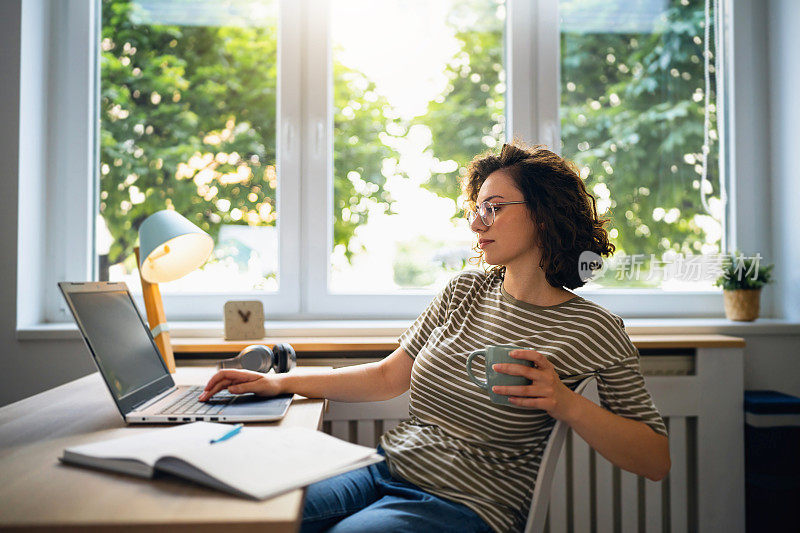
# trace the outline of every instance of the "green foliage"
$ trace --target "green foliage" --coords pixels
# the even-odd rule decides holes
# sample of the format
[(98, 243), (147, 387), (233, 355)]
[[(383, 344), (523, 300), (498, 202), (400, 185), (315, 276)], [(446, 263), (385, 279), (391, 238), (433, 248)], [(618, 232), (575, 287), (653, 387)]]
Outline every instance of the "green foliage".
[(393, 281), (401, 287), (408, 288), (415, 288), (426, 287), (435, 281), (436, 277), (436, 273), (431, 267), (430, 262), (426, 260), (416, 261), (398, 251), (398, 257), (393, 264)]
[(429, 103), (427, 113), (414, 122), (428, 126), (432, 134), (431, 150), (438, 161), (453, 161), (457, 163), (450, 173), (433, 173), (430, 179), (423, 187), (441, 196), (457, 200), (460, 193), (458, 176), (466, 171), (466, 166), (473, 157), (504, 141), (505, 135), (505, 95), (506, 91), (504, 66), (503, 23), (496, 15), (498, 7), (495, 3), (482, 0), (455, 3), (449, 17), (449, 24), (453, 26), (456, 39), (461, 43), (460, 49), (447, 64), (444, 74), (451, 80), (443, 93)]
[(466, 267), (466, 262), (460, 255), (461, 250), (454, 248), (442, 248), (440, 243), (425, 236), (421, 236), (410, 241), (398, 243), (397, 251), (393, 264), (393, 281), (399, 286), (405, 288), (424, 288), (431, 285), (443, 272), (451, 275), (462, 270)]
[(392, 264), (393, 280), (401, 289), (423, 289), (428, 288), (438, 280), (447, 279), (469, 267), (474, 268), (474, 263), (469, 263), (468, 259), (464, 257), (464, 250), (459, 248), (442, 249), (441, 244), (425, 240), (426, 245), (421, 250), (417, 240), (413, 244), (405, 243), (399, 244)]
[(714, 286), (720, 286), (725, 290), (749, 290), (760, 289), (765, 285), (773, 282), (772, 273), (774, 266), (773, 264), (762, 264), (760, 261), (760, 256), (746, 256), (737, 250), (729, 259), (723, 262), (722, 274), (714, 281)]
[[(719, 241), (708, 244), (706, 231), (697, 222), (709, 223), (712, 218), (701, 204), (699, 167), (703, 139), (704, 101), (692, 99), (697, 90), (704, 91), (703, 45), (694, 40), (703, 38), (703, 1), (694, 0), (684, 7), (679, 0), (672, 0), (651, 34), (562, 34), (562, 101), (561, 106), (563, 154), (588, 171), (586, 186), (591, 191), (608, 191), (610, 227), (617, 230), (613, 241), (619, 251), (629, 254), (659, 254), (671, 249), (689, 255), (709, 251), (709, 244), (719, 245)], [(707, 186), (719, 182), (718, 145), (711, 137)], [(678, 217), (655, 216), (676, 209)], [(720, 197), (718, 189), (707, 195)], [(711, 73), (712, 90), (716, 77)]]
[[(222, 224), (276, 226), (276, 187), (277, 23), (261, 27), (164, 25), (137, 23), (136, 6), (127, 0), (102, 0), (102, 19), (100, 120), (100, 213), (113, 239), (106, 264), (130, 263), (138, 226), (147, 216), (160, 209), (173, 208), (216, 238)], [(348, 244), (357, 226), (368, 221), (367, 205), (378, 202), (388, 205), (391, 199), (383, 187), (382, 160), (399, 156), (378, 139), (386, 124), (387, 101), (374, 92), (374, 85), (360, 73), (336, 63), (334, 67), (335, 113), (334, 244)], [(354, 117), (345, 117), (341, 111), (346, 107), (359, 108)], [(353, 171), (368, 185), (356, 187), (357, 180)]]
[(107, 263), (114, 264), (128, 259), (136, 242), (136, 230), (145, 217), (160, 209), (173, 208), (216, 238), (221, 224), (275, 225), (275, 119), (277, 64), (276, 27), (216, 28), (197, 26), (171, 26), (135, 24), (134, 5), (126, 1), (106, 0), (102, 4), (101, 82), (100, 109), (100, 212), (113, 239)]
[[(102, 0), (100, 212), (113, 238), (107, 263), (129, 262), (139, 223), (154, 210), (173, 208), (216, 237), (222, 224), (276, 225), (276, 186), (277, 24), (260, 27), (220, 27), (137, 24), (129, 0)], [(670, 250), (690, 254), (719, 249), (719, 239), (709, 241), (707, 228), (718, 224), (701, 203), (698, 168), (703, 140), (703, 99), (695, 96), (703, 87), (703, 0), (670, 0), (664, 15), (648, 33), (561, 33), (561, 115), (562, 153), (582, 168), (587, 187), (607, 209), (613, 241), (620, 253), (645, 255)], [(446, 65), (447, 88), (429, 103), (426, 114), (404, 122), (397, 118), (389, 103), (363, 73), (333, 60), (333, 82), (333, 239), (349, 260), (357, 251), (351, 245), (357, 227), (367, 222), (371, 207), (392, 213), (384, 168), (400, 160), (387, 131), (400, 138), (414, 125), (431, 129), (431, 153), (441, 163), (422, 187), (456, 202), (460, 193), (458, 179), (473, 156), (505, 141), (504, 6), (495, 1), (471, 0), (454, 2), (447, 18), (461, 47)], [(708, 198), (719, 200), (718, 145), (712, 135), (708, 168)], [(404, 266), (401, 286), (417, 285), (424, 275)], [(594, 2), (591, 9), (600, 17), (615, 3)], [(563, 8), (585, 8), (583, 3), (563, 0)]]
[[(648, 33), (561, 33), (561, 131), (563, 155), (582, 169), (588, 191), (609, 207), (602, 217), (611, 220), (607, 226), (618, 251), (629, 255), (644, 254), (648, 268), (651, 255), (671, 250), (689, 255), (719, 250), (720, 240), (707, 241), (707, 227), (721, 224), (701, 204), (699, 165), (703, 141), (704, 101), (693, 96), (704, 89), (703, 39), (704, 7), (702, 0), (692, 0), (685, 6), (678, 0), (671, 0), (661, 19)], [(458, 195), (458, 174), (463, 174), (470, 159), (493, 144), (485, 136), (502, 143), (504, 137), (502, 77), (498, 69), (503, 63), (503, 30), (488, 22), (477, 28), (456, 28), (456, 35), (464, 44), (446, 68), (451, 82), (444, 94), (429, 105), (427, 115), (418, 119), (433, 131), (432, 152), (439, 160), (456, 160), (459, 169), (447, 174), (434, 174), (424, 187), (455, 200)], [(718, 145), (711, 133), (706, 187), (719, 183)], [(594, 2), (591, 8), (599, 20), (622, 16), (616, 3)], [(469, 8), (485, 10), (478, 20), (494, 20), (494, 6), (486, 2), (473, 2)], [(585, 10), (587, 2), (563, 2), (562, 7)], [(714, 102), (715, 75), (712, 71), (710, 101)], [(717, 186), (706, 197), (720, 199)], [(603, 283), (620, 285), (606, 276)], [(712, 129), (716, 119), (712, 111), (710, 118)], [(638, 282), (626, 280), (621, 285), (633, 285)], [(541, 139), (524, 139), (535, 144)], [(458, 20), (456, 6), (453, 19)]]
[(392, 113), (389, 102), (376, 91), (374, 83), (363, 74), (336, 61), (333, 66), (334, 82), (334, 132), (334, 220), (333, 245), (344, 245), (346, 258), (350, 261), (355, 251), (351, 249), (350, 242), (357, 227), (367, 222), (369, 205), (381, 204), (385, 213), (391, 214), (391, 196), (384, 188), (387, 179), (382, 172), (384, 159), (399, 159), (397, 152), (382, 142), (381, 138), (390, 122), (398, 122), (385, 116)]

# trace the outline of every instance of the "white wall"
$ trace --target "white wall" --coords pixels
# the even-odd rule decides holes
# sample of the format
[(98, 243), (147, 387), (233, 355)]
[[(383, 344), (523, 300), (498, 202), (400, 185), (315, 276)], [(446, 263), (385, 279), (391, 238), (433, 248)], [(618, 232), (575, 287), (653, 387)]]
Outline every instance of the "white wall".
[[(747, 255), (758, 253), (772, 261), (773, 256), (768, 189), (769, 185), (769, 131), (767, 95), (768, 80), (770, 76), (767, 58), (767, 2), (759, 0), (732, 0), (731, 20), (727, 21), (732, 26), (734, 37), (726, 64), (732, 69), (732, 82), (729, 90), (734, 106), (730, 113), (730, 140), (734, 148), (730, 149), (730, 170), (736, 174), (737, 178), (728, 191), (733, 204), (730, 222), (733, 227), (733, 242), (728, 244), (729, 251), (740, 250)], [(774, 286), (767, 286), (762, 292), (763, 316), (780, 316), (774, 306)]]
[[(46, 170), (42, 164), (47, 139), (38, 133), (45, 130), (36, 121), (43, 121), (48, 103), (47, 79), (43, 75), (47, 70), (43, 53), (47, 32), (28, 32), (21, 37), (22, 4), (21, 0), (3, 0), (0, 4), (0, 126), (0, 219), (0, 249), (5, 251), (0, 257), (0, 380), (0, 406), (77, 378), (95, 370), (82, 342), (47, 341), (19, 342), (16, 338), (18, 280), (25, 288), (19, 298), (42, 298), (42, 287), (32, 277), (42, 270), (22, 262), (18, 265), (18, 221), (25, 225), (27, 235), (41, 235), (43, 230), (42, 199), (35, 194)], [(49, 8), (47, 0), (25, 0), (26, 22), (36, 24), (42, 13)], [(30, 262), (45, 260), (42, 244), (33, 239), (22, 244), (28, 249), (23, 256)], [(30, 121), (20, 124), (21, 105)], [(21, 72), (31, 75), (24, 76), (24, 86), (20, 86)], [(23, 317), (27, 323), (37, 317)]]
[(768, 15), (768, 61), (770, 74), (767, 101), (769, 106), (771, 177), (772, 216), (771, 222), (774, 229), (773, 248), (780, 291), (776, 293), (776, 306), (787, 318), (800, 319), (800, 214), (800, 135), (800, 49), (800, 3), (796, 0), (772, 0)]
[[(800, 150), (800, 106), (795, 95), (800, 84), (800, 38), (795, 27), (800, 20), (800, 3), (793, 0), (773, 0), (768, 4), (755, 0), (736, 0), (734, 15), (739, 32), (736, 47), (737, 141), (743, 142), (742, 152), (734, 155), (738, 171), (753, 175), (753, 181), (745, 181), (739, 191), (737, 228), (746, 242), (763, 242), (762, 253), (769, 251), (777, 264), (778, 285), (771, 288), (776, 297), (775, 315), (800, 319), (800, 276), (795, 265), (800, 265), (800, 178), (795, 160)], [(43, 120), (49, 101), (43, 41), (49, 37), (45, 31), (27, 33), (21, 41), (22, 0), (4, 0), (0, 2), (0, 110), (0, 205), (0, 248), (6, 252), (0, 259), (0, 406), (93, 372), (94, 368), (87, 350), (81, 340), (19, 341), (16, 337), (17, 287), (23, 287), (18, 298), (41, 298), (42, 287), (29, 277), (38, 269), (17, 260), (19, 220), (25, 225), (25, 236), (42, 232), (40, 207), (42, 199), (37, 197), (35, 185), (46, 170), (36, 157), (47, 152), (47, 139), (37, 135), (36, 120)], [(800, 336), (745, 336), (748, 344), (746, 351), (745, 388), (770, 388), (800, 396)], [(748, 191), (756, 187), (771, 187), (772, 209), (747, 204)], [(36, 28), (35, 14), (50, 9), (47, 0), (25, 0), (25, 23)], [(22, 245), (33, 249), (24, 255), (30, 262), (46, 260), (41, 243), (25, 241)], [(20, 125), (20, 94), (24, 116), (35, 119)], [(26, 86), (20, 90), (21, 72)], [(37, 317), (20, 317), (27, 323)]]

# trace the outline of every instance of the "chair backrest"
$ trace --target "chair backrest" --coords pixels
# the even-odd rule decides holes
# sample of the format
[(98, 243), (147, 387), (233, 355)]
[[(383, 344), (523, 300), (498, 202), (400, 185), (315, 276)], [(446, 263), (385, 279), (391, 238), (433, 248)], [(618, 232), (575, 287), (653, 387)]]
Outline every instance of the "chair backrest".
[[(568, 432), (571, 428), (565, 422), (558, 420), (552, 429), (546, 445), (536, 479), (529, 513), (524, 533), (543, 533), (547, 512), (556, 466)], [(581, 396), (585, 396), (588, 386), (595, 376), (591, 375), (580, 382), (574, 391)]]

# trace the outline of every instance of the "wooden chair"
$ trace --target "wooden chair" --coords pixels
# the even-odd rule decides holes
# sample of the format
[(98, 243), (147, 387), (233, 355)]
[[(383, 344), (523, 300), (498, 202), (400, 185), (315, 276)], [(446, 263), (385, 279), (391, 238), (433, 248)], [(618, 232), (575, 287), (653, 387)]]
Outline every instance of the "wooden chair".
[[(372, 447), (376, 446), (381, 433), (389, 429), (408, 416), (408, 392), (389, 401), (361, 403), (329, 402), (329, 409), (324, 418), (324, 431), (344, 440)], [(535, 483), (525, 533), (543, 533), (557, 463), (569, 429), (569, 425), (557, 420), (548, 439)], [(583, 396), (588, 396), (590, 382), (596, 378), (592, 375), (577, 384), (575, 392)]]
[[(529, 513), (524, 533), (542, 533), (544, 530), (551, 490), (558, 460), (570, 427), (565, 422), (558, 420), (555, 424), (549, 436), (535, 482)], [(575, 389), (576, 393), (585, 396), (590, 382), (596, 378), (592, 375), (582, 380)]]

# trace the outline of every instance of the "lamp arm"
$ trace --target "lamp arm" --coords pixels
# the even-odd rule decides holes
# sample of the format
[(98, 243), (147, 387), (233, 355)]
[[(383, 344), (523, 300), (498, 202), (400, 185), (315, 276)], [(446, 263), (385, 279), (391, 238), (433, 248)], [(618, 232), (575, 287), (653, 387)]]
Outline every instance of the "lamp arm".
[(171, 345), (171, 341), (163, 306), (163, 302), (158, 285), (157, 283), (151, 283), (144, 279), (141, 272), (140, 263), (140, 252), (138, 246), (134, 248), (138, 270), (140, 277), (148, 324), (152, 333), (161, 356), (170, 373), (174, 373), (176, 369), (173, 351)]

